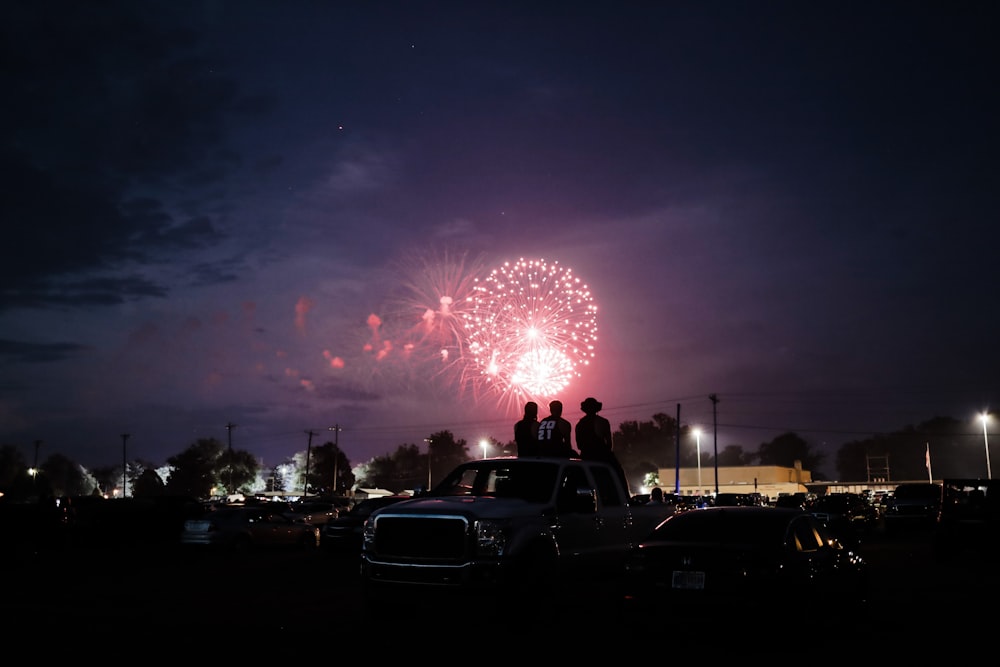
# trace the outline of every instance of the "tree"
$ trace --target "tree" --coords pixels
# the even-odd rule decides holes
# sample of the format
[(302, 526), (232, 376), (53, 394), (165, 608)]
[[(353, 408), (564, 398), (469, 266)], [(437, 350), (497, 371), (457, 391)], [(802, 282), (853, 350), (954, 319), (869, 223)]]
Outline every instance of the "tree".
[(139, 498), (159, 497), (164, 495), (166, 490), (166, 485), (160, 476), (154, 469), (147, 467), (142, 472), (133, 482), (132, 491), (133, 496)]
[(718, 453), (718, 466), (743, 466), (748, 465), (748, 456), (740, 445), (731, 444), (726, 446)]
[(259, 464), (256, 458), (249, 452), (245, 450), (228, 448), (219, 456), (218, 463), (217, 478), (230, 494), (249, 491), (257, 476)]
[[(460, 464), (470, 460), (469, 446), (466, 440), (462, 439), (456, 440), (452, 431), (445, 430), (433, 433), (427, 438), (431, 484), (435, 484)], [(428, 462), (425, 456), (424, 465), (424, 471), (428, 469)], [(419, 485), (426, 486), (426, 481)]]
[(96, 481), (97, 487), (102, 494), (108, 494), (110, 490), (116, 487), (120, 478), (120, 468), (112, 465), (110, 466), (105, 466), (92, 469), (90, 473)]
[(761, 443), (757, 453), (760, 465), (771, 465), (793, 467), (796, 461), (800, 462), (803, 469), (817, 472), (825, 456), (823, 452), (813, 452), (808, 443), (800, 436), (792, 432), (786, 432), (769, 442)]
[(1, 445), (0, 450), (0, 489), (8, 499), (17, 500), (23, 500), (32, 495), (32, 478), (28, 472), (28, 467), (20, 449), (14, 445)]
[(653, 421), (642, 422), (632, 421), (623, 421), (613, 435), (614, 451), (625, 472), (628, 479), (633, 480), (643, 479), (651, 473), (657, 474), (660, 468), (674, 468), (676, 461), (676, 420), (665, 413), (653, 414)]
[(396, 463), (392, 455), (386, 455), (373, 457), (367, 464), (362, 479), (359, 483), (364, 486), (376, 488), (387, 488), (391, 490), (395, 484), (395, 476)]
[(349, 489), (353, 486), (355, 481), (349, 460), (334, 442), (327, 442), (312, 450), (312, 464), (310, 468), (310, 480), (311, 487), (331, 495), (338, 495), (341, 489)]
[(208, 439), (199, 439), (179, 454), (169, 458), (167, 461), (172, 467), (166, 484), (168, 492), (175, 495), (186, 495), (198, 498), (207, 498), (211, 496), (214, 488), (218, 484), (221, 457), (225, 447), (218, 439), (210, 438)]
[(56, 496), (82, 496), (91, 494), (96, 485), (96, 481), (76, 462), (59, 453), (54, 453), (47, 458), (40, 467), (48, 479), (52, 487), (52, 493)]
[[(981, 433), (969, 427), (968, 423), (945, 417), (936, 417), (915, 426), (909, 425), (898, 431), (846, 443), (837, 450), (836, 463), (841, 479), (862, 480), (877, 478), (887, 481), (924, 480), (932, 476), (936, 479), (985, 476), (985, 463), (984, 440)], [(928, 453), (932, 466), (927, 467)]]

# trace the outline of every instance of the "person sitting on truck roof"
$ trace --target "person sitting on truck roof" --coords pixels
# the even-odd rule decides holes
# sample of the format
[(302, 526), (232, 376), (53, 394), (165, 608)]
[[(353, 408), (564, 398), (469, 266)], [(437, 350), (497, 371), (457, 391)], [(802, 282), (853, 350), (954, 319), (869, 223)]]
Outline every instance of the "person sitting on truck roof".
[(524, 407), (524, 415), (514, 426), (514, 437), (518, 456), (537, 456), (539, 452), (538, 432), (539, 428), (538, 419), (538, 404), (533, 401), (527, 401)]
[(563, 405), (560, 400), (554, 400), (549, 403), (550, 415), (538, 423), (538, 439), (539, 449), (538, 454), (542, 456), (575, 457), (577, 453), (572, 447), (572, 426), (570, 422), (562, 417)]
[(613, 440), (611, 426), (609, 420), (598, 414), (604, 405), (593, 397), (589, 397), (581, 403), (581, 409), (585, 414), (577, 423), (575, 428), (576, 444), (582, 459), (606, 461), (615, 467), (621, 479), (624, 488), (628, 491), (629, 487), (624, 471), (613, 450)]

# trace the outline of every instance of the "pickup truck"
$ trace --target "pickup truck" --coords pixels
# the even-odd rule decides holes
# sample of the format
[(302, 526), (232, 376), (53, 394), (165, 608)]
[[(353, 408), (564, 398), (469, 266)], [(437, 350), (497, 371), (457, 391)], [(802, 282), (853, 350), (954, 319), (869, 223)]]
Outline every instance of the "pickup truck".
[(413, 587), (501, 593), (516, 595), (553, 593), (572, 582), (614, 579), (621, 575), (628, 550), (675, 510), (672, 505), (629, 505), (629, 495), (615, 469), (606, 463), (569, 458), (501, 457), (475, 460), (461, 464), (428, 493), (373, 512), (364, 526), (361, 559), (362, 582), (368, 595)]

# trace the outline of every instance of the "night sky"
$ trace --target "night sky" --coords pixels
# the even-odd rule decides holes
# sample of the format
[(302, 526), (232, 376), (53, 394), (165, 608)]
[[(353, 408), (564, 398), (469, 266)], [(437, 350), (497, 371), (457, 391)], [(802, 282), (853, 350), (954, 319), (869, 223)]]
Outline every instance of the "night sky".
[(355, 464), (447, 429), (475, 446), (483, 436), (510, 441), (524, 396), (490, 375), (474, 344), (502, 351), (518, 337), (485, 333), (460, 296), (479, 293), (489, 313), (525, 306), (493, 277), (524, 260), (575, 282), (555, 285), (549, 298), (583, 296), (593, 308), (582, 324), (586, 349), (560, 338), (557, 349), (572, 370), (556, 394), (575, 423), (582, 399), (594, 395), (613, 426), (663, 413), (712, 431), (714, 393), (719, 448), (735, 444), (749, 450), (787, 430), (832, 453), (842, 444), (946, 415), (982, 434), (976, 415), (1000, 404), (998, 176), (998, 11), (991, 2), (394, 2), (126, 1), (94, 3), (18, 0), (4, 4), (2, 27), (2, 296), (0, 300), (0, 443), (65, 455), (90, 468), (121, 462), (121, 434), (128, 433), (129, 456), (159, 465), (200, 438), (228, 439), (269, 465), (334, 437)]

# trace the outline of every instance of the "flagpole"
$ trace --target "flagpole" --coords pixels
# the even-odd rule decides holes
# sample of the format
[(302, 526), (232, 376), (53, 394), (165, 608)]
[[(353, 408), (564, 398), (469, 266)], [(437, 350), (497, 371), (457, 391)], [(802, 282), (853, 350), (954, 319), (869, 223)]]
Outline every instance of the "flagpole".
[(929, 448), (929, 443), (930, 442), (926, 443), (925, 464), (927, 468), (928, 472), (928, 476), (929, 482), (933, 483), (933, 478), (931, 466), (931, 462)]

